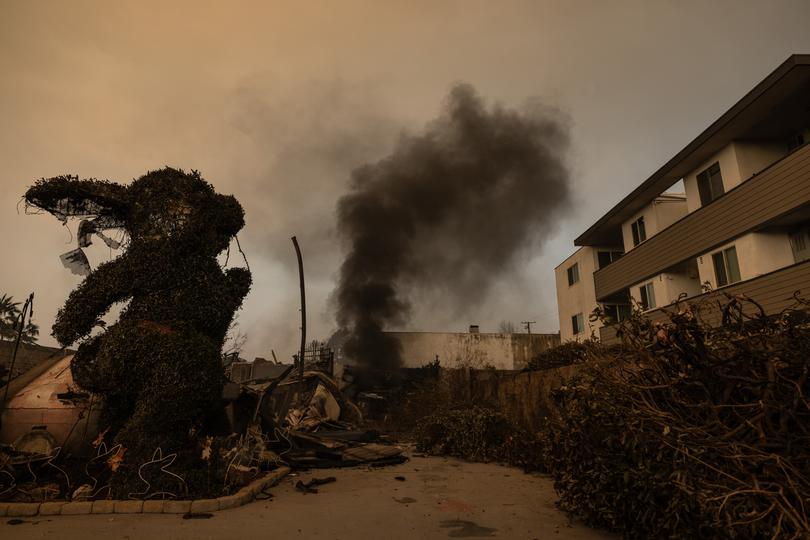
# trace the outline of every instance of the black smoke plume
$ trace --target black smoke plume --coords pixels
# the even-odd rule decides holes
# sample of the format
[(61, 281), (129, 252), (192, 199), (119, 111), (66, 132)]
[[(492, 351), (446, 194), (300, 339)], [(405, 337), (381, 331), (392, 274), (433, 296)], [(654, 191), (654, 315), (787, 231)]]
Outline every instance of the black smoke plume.
[(441, 114), (418, 136), (403, 136), (390, 156), (374, 164), (366, 164), (354, 171), (352, 191), (337, 202), (338, 231), (347, 248), (347, 256), (341, 268), (336, 294), (338, 326), (348, 333), (344, 354), (366, 365), (389, 369), (400, 364), (399, 342), (382, 331), (407, 322), (410, 314), (409, 291), (424, 290), (434, 292), (452, 308), (478, 303), (486, 296), (490, 284), (511, 267), (521, 250), (544, 239), (568, 198), (568, 172), (565, 161), (569, 133), (561, 115), (536, 104), (522, 113), (496, 106), (489, 110), (470, 85), (458, 85), (451, 90)]

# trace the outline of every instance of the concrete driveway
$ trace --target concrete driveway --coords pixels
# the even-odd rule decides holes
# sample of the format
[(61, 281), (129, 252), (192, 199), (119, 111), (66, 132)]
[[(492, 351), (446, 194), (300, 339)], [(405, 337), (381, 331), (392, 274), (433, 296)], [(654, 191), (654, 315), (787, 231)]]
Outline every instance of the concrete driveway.
[[(209, 519), (184, 520), (180, 515), (99, 515), (28, 518), (22, 524), (8, 525), (8, 518), (0, 518), (0, 538), (9, 539), (157, 539), (264, 539), (268, 538), (349, 540), (364, 539), (402, 540), (423, 539), (476, 538), (590, 540), (618, 538), (569, 521), (554, 505), (555, 498), (551, 480), (542, 476), (525, 474), (517, 469), (490, 464), (468, 463), (454, 459), (416, 456), (404, 464), (392, 467), (319, 470), (288, 477), (272, 490), (273, 498), (215, 514)], [(295, 481), (335, 476), (336, 482), (318, 486), (318, 494), (305, 494), (295, 489)]]

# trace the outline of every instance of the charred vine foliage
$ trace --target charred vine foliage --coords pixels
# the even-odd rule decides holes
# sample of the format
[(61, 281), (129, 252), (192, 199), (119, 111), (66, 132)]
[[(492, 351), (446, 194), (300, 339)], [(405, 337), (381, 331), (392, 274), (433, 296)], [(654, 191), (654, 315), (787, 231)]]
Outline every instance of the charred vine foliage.
[[(244, 210), (233, 196), (219, 195), (198, 173), (166, 168), (145, 175), (126, 186), (111, 182), (65, 176), (40, 180), (24, 194), (27, 205), (49, 212), (63, 221), (70, 217), (86, 218), (92, 231), (122, 227), (130, 240), (124, 254), (98, 267), (71, 294), (57, 316), (52, 333), (63, 346), (82, 340), (71, 366), (75, 382), (83, 388), (103, 396), (105, 403), (102, 425), (112, 426), (116, 441), (127, 449), (119, 476), (123, 487), (136, 472), (137, 464), (148, 461), (158, 447), (165, 453), (196, 449), (193, 435), (219, 406), (223, 381), (220, 353), (229, 324), (251, 286), (251, 272), (241, 268), (221, 269), (216, 257), (244, 225)], [(97, 336), (90, 337), (91, 330), (114, 303), (130, 301), (116, 323)]]
[(627, 538), (807, 538), (810, 532), (807, 515), (810, 508), (810, 361), (810, 329), (807, 324), (808, 306), (800, 300), (795, 308), (768, 318), (755, 302), (743, 297), (734, 297), (721, 306), (722, 326), (703, 325), (692, 306), (672, 313), (668, 324), (653, 323), (637, 314), (623, 324), (624, 351), (614, 352), (607, 365), (591, 366), (575, 381), (557, 392), (558, 413), (550, 418), (546, 463), (554, 477), (562, 508), (585, 519), (588, 523), (620, 532)]

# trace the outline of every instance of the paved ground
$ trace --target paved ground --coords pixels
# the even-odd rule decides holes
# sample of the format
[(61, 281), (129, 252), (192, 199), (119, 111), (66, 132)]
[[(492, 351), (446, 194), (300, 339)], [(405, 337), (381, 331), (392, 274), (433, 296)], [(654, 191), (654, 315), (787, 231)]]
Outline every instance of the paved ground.
[[(288, 477), (272, 490), (274, 497), (267, 501), (256, 501), (244, 507), (215, 513), (209, 520), (184, 520), (178, 515), (101, 515), (28, 518), (23, 524), (7, 525), (8, 518), (0, 518), (0, 539), (100, 539), (104, 538), (157, 540), (211, 538), (255, 540), (264, 538), (351, 540), (373, 539), (396, 540), (492, 537), (510, 539), (611, 540), (616, 537), (568, 521), (554, 506), (555, 496), (549, 479), (538, 475), (526, 475), (519, 470), (490, 464), (474, 464), (446, 458), (414, 457), (409, 462), (399, 466), (374, 469), (321, 470)], [(337, 482), (320, 486), (318, 494), (303, 494), (295, 490), (293, 483), (313, 477), (336, 476)]]

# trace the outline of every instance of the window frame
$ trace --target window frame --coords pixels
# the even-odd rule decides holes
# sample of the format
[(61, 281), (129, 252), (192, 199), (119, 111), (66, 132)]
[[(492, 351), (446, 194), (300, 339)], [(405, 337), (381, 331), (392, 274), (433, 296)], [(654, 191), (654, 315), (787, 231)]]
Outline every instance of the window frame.
[(585, 332), (584, 323), (584, 318), (582, 312), (576, 314), (571, 317), (573, 335), (578, 335)]
[[(607, 324), (614, 324), (625, 320), (631, 316), (631, 306), (627, 304), (617, 303), (602, 303), (602, 310)], [(615, 317), (611, 316), (609, 312), (615, 310)]]
[(574, 285), (580, 281), (578, 266), (578, 262), (576, 262), (567, 268), (567, 272), (568, 286), (570, 287)]
[(650, 282), (643, 284), (639, 287), (640, 303), (643, 311), (648, 311), (657, 308), (654, 286), (654, 282), (650, 280)]
[(810, 227), (804, 225), (803, 227), (790, 233), (789, 237), (794, 263), (798, 263), (810, 259)]
[[(597, 260), (598, 268), (601, 269), (616, 261), (624, 255), (624, 251), (614, 250), (597, 250)], [(607, 254), (609, 260), (610, 261), (603, 265), (601, 259), (601, 255)]]
[(634, 247), (639, 245), (644, 242), (647, 238), (645, 221), (643, 215), (632, 222), (631, 226), (631, 230)]
[[(711, 254), (714, 271), (715, 281), (718, 288), (727, 286), (742, 281), (739, 263), (739, 259), (736, 250), (736, 245), (732, 245)], [(729, 255), (732, 251), (734, 255), (734, 265), (729, 265)], [(719, 270), (722, 270), (722, 279)], [(721, 263), (719, 266), (718, 261)]]
[[(725, 194), (725, 187), (723, 183), (722, 171), (718, 161), (711, 165), (696, 175), (696, 179), (701, 207), (705, 206), (716, 200), (721, 196)], [(716, 172), (712, 171), (716, 168)]]

